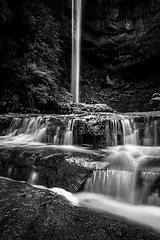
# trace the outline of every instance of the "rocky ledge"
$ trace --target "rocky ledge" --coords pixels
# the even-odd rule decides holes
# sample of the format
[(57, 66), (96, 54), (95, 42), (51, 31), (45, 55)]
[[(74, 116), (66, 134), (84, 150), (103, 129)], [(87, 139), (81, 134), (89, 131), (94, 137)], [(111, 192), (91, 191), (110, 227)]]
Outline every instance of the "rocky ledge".
[(25, 240), (43, 240), (41, 239), (50, 240), (97, 240), (95, 239), (104, 240), (126, 240), (130, 239), (135, 240), (139, 239), (144, 240), (156, 240), (160, 239), (160, 234), (156, 233), (149, 229), (139, 226), (120, 218), (109, 215), (106, 215), (89, 211), (83, 208), (72, 207), (63, 197), (44, 189), (38, 189), (27, 184), (10, 181), (6, 179), (0, 179), (0, 239), (6, 240), (10, 239)]
[(109, 165), (107, 161), (100, 162), (103, 156), (95, 152), (89, 151), (82, 149), (78, 149), (74, 148), (68, 149), (64, 149), (60, 148), (58, 149), (51, 147), (45, 147), (41, 146), (32, 148), (33, 147), (10, 147), (0, 147), (0, 176), (7, 177), (15, 180), (24, 181), (28, 182), (32, 184), (41, 185), (48, 187), (57, 187), (64, 188), (69, 191), (76, 192), (81, 189), (87, 177), (96, 169), (106, 169)]
[[(100, 147), (100, 148), (113, 145), (114, 138), (114, 134), (117, 134), (118, 143), (119, 145), (123, 144), (124, 134), (130, 134), (134, 132), (136, 127), (139, 131), (139, 140), (138, 144), (143, 146), (143, 141), (146, 136), (146, 131), (150, 130), (150, 138), (152, 139), (157, 138), (157, 145), (160, 145), (160, 111), (142, 112), (136, 112), (121, 114), (123, 113), (106, 112), (107, 106), (102, 104), (95, 104), (94, 107), (91, 105), (79, 104), (80, 107), (77, 108), (76, 105), (72, 105), (72, 110), (76, 112), (73, 114), (54, 114), (50, 115), (26, 114), (12, 114), (0, 115), (0, 135), (5, 135), (12, 119), (13, 118), (19, 118), (19, 128), (24, 127), (21, 120), (26, 118), (31, 119), (31, 117), (38, 117), (43, 119), (43, 121), (46, 125), (46, 135), (42, 141), (54, 144), (52, 143), (56, 133), (59, 140), (63, 139), (66, 131), (72, 131), (73, 135), (73, 144), (80, 145), (89, 145), (95, 147), (95, 148)], [(125, 133), (122, 125), (127, 124), (127, 120), (128, 122), (126, 133)], [(118, 133), (114, 132), (118, 126), (117, 132)], [(153, 140), (151, 145), (155, 145), (154, 144)]]

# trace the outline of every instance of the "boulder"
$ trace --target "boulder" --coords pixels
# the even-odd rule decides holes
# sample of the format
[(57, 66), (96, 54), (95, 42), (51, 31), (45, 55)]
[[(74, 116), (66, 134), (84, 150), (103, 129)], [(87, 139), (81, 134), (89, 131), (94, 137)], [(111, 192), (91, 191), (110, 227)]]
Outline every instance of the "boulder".
[(106, 214), (95, 213), (89, 210), (72, 206), (63, 197), (45, 189), (38, 189), (27, 184), (8, 180), (0, 178), (0, 238), (4, 240), (12, 239), (27, 240), (38, 240), (42, 239), (49, 240), (103, 240), (109, 240), (113, 239), (120, 240), (126, 240), (130, 239), (135, 240), (139, 239), (144, 240), (157, 240), (160, 238), (160, 234), (156, 233), (149, 229), (136, 225), (121, 218)]

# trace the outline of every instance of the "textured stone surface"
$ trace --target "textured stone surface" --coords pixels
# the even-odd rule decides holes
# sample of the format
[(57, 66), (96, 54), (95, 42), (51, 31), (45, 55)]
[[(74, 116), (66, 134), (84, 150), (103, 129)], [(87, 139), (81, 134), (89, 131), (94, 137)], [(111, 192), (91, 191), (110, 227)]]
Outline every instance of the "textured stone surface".
[(0, 179), (0, 239), (3, 240), (13, 239), (22, 240), (40, 240), (44, 239), (49, 240), (98, 240), (109, 240), (113, 239), (120, 240), (126, 240), (130, 239), (135, 240), (139, 239), (144, 240), (159, 240), (160, 235), (146, 228), (129, 223), (123, 219), (105, 214), (94, 213), (83, 208), (72, 207), (64, 198), (46, 190), (38, 189), (26, 184), (9, 181), (4, 179)]
[[(90, 99), (90, 95), (94, 96), (95, 101), (107, 102), (110, 106), (119, 111), (131, 111), (136, 110), (141, 111), (153, 109), (148, 103), (153, 93), (160, 91), (159, 77), (160, 45), (159, 39), (160, 27), (160, 5), (159, 1), (153, 1), (149, 0), (143, 1), (112, 1), (98, 0), (92, 1), (88, 0), (84, 6), (84, 30), (82, 34), (82, 50), (85, 56), (83, 60), (82, 68), (84, 69), (83, 74), (83, 86), (82, 95), (85, 100)], [(95, 95), (91, 93), (95, 91)]]
[(0, 148), (0, 176), (9, 177), (16, 180), (23, 181), (38, 185), (42, 185), (48, 187), (57, 187), (64, 188), (69, 191), (75, 192), (80, 190), (87, 177), (96, 169), (107, 169), (108, 165), (107, 161), (101, 162), (102, 157), (100, 154), (78, 149), (77, 151), (73, 148), (67, 150), (59, 148), (55, 149), (52, 147), (26, 147), (10, 147), (4, 146)]

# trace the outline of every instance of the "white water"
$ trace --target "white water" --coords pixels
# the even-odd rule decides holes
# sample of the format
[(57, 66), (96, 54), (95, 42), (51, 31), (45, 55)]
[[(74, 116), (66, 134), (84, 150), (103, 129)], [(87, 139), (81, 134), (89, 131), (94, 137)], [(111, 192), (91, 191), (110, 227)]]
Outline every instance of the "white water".
[(27, 182), (32, 185), (37, 184), (39, 179), (37, 178), (39, 178), (39, 174), (38, 171), (32, 170), (32, 171), (29, 178)]
[(95, 171), (93, 172), (93, 176), (92, 178), (88, 178), (86, 183), (85, 186), (85, 191), (88, 192), (97, 193), (109, 196), (111, 196), (120, 201), (125, 201), (129, 203), (134, 203), (134, 195), (135, 197), (134, 188), (134, 174), (133, 172), (116, 170), (103, 170), (101, 171)]
[(125, 119), (121, 121), (122, 125), (124, 140), (124, 145), (127, 144), (132, 144), (137, 145), (138, 143), (138, 128), (137, 130), (135, 124), (133, 120)]
[[(73, 194), (62, 189), (54, 188), (48, 189), (66, 197), (74, 206), (85, 207), (104, 213), (111, 213), (148, 226), (160, 231), (159, 221), (160, 223), (160, 208), (155, 206), (149, 206), (150, 205), (156, 205), (160, 206), (160, 200), (158, 191), (153, 192), (146, 197), (148, 206), (139, 204), (146, 194), (148, 194), (148, 189), (157, 177), (156, 173), (148, 172), (142, 172), (141, 174), (144, 184), (141, 189), (142, 191), (137, 192), (136, 177), (136, 173), (141, 163), (152, 160), (153, 153), (157, 152), (159, 157), (160, 153), (158, 146), (154, 151), (153, 148), (147, 148), (147, 150), (143, 147), (127, 145), (123, 146), (112, 147), (104, 150), (103, 153), (106, 154), (106, 161), (109, 161), (113, 169), (109, 169), (108, 172), (102, 171), (95, 171), (92, 179), (88, 179), (89, 183), (85, 190), (91, 193), (85, 192), (77, 194)], [(40, 117), (36, 118), (32, 118), (13, 121), (8, 132), (8, 135), (1, 137), (1, 143), (8, 143), (4, 141), (10, 141), (13, 145), (13, 141), (20, 145), (25, 142), (33, 141), (39, 132), (46, 127)], [(39, 177), (37, 171), (33, 171), (30, 176), (29, 183), (32, 184), (36, 184)], [(81, 148), (82, 149), (67, 145), (69, 146), (53, 146), (58, 149), (70, 149), (71, 152), (75, 150), (85, 152), (85, 149)], [(71, 138), (70, 134), (74, 125), (68, 122), (65, 138)], [(119, 130), (117, 122), (114, 125), (115, 136)], [(124, 136), (132, 132), (125, 129), (123, 132)], [(9, 166), (8, 173), (8, 178), (12, 173), (12, 168)], [(56, 136), (55, 138), (58, 138), (58, 130)], [(36, 186), (36, 187), (46, 188), (42, 186)], [(115, 142), (119, 140), (115, 137)], [(127, 124), (129, 130), (130, 129), (129, 124)], [(151, 155), (149, 159), (147, 155)], [(89, 154), (92, 151), (88, 150)], [(135, 202), (137, 205), (133, 205)]]
[(83, 192), (85, 193), (71, 194), (71, 193), (59, 188), (51, 188), (53, 189), (48, 189), (55, 192), (65, 197), (69, 202), (75, 206), (84, 207), (103, 213), (108, 213), (122, 217), (123, 217), (131, 221), (144, 225), (148, 226), (160, 232), (160, 208), (158, 207), (139, 205), (133, 205), (121, 202), (116, 201), (108, 197), (99, 194), (89, 193)]
[(68, 124), (64, 130), (62, 135), (61, 133), (62, 129), (58, 126), (56, 126), (56, 134), (53, 136), (48, 136), (46, 133), (49, 122), (48, 118), (43, 118), (40, 116), (37, 117), (13, 118), (11, 122), (8, 130), (6, 135), (4, 136), (0, 136), (0, 145), (22, 145), (26, 144), (31, 145), (39, 145), (39, 143), (50, 143), (56, 145), (72, 145), (73, 143), (73, 134), (74, 120), (68, 120)]
[(139, 141), (139, 130), (136, 126), (136, 124), (134, 121), (134, 119), (127, 119), (124, 118), (120, 119), (114, 119), (109, 120), (106, 125), (106, 145), (109, 146), (125, 145), (127, 144), (138, 145)]
[[(33, 187), (48, 190), (57, 194), (61, 195), (67, 199), (73, 206), (82, 207), (88, 208), (93, 210), (94, 211), (100, 212), (104, 214), (111, 214), (119, 216), (127, 219), (130, 221), (137, 223), (141, 225), (145, 225), (154, 229), (155, 230), (160, 232), (160, 208), (158, 207), (139, 205), (133, 205), (120, 202), (114, 200), (108, 197), (100, 195), (101, 194), (88, 193), (84, 192), (76, 194), (73, 194), (61, 188), (47, 188), (43, 186), (39, 185), (33, 185)], [(18, 182), (4, 177), (0, 177), (0, 178), (9, 180), (14, 182)], [(21, 183), (25, 183), (24, 181), (20, 181)]]
[[(50, 126), (49, 118), (50, 117), (43, 117), (39, 116), (37, 117), (13, 118), (11, 122), (10, 126), (5, 136), (0, 136), (0, 143), (7, 144), (7, 143), (20, 144), (28, 143), (30, 145), (31, 141), (35, 145), (38, 143), (47, 143), (55, 145), (70, 145), (77, 144), (80, 138), (81, 144), (83, 144), (83, 136), (79, 135), (79, 136), (76, 135), (77, 133), (75, 126), (75, 119), (65, 119), (65, 126), (61, 124), (61, 119), (59, 119), (59, 124), (54, 126), (54, 123), (50, 123), (53, 124)], [(110, 119), (106, 124), (104, 132), (106, 140), (106, 146), (112, 146), (132, 144), (133, 145), (139, 145), (140, 141), (142, 141), (142, 144), (148, 146), (158, 146), (159, 137), (158, 128), (159, 128), (157, 120), (149, 121), (148, 119), (146, 122), (146, 126), (144, 126), (144, 138), (140, 140), (139, 135), (139, 130), (135, 123), (134, 119)], [(47, 131), (48, 126), (51, 127), (51, 131)], [(48, 133), (51, 132), (51, 134)]]
[[(145, 225), (155, 230), (160, 232), (160, 206), (160, 200), (158, 191), (153, 192), (147, 197), (148, 201), (145, 203), (149, 205), (142, 204), (135, 199), (135, 191), (136, 187), (134, 179), (136, 179), (136, 175), (134, 175), (134, 171), (137, 171), (139, 165), (145, 160), (146, 156), (144, 153), (145, 152), (151, 155), (153, 150), (151, 147), (147, 147), (146, 150), (142, 147), (126, 145), (127, 146), (120, 146), (108, 149), (112, 157), (110, 161), (115, 162), (115, 168), (121, 166), (121, 167), (131, 168), (133, 171), (120, 170), (112, 169), (108, 170), (108, 174), (105, 170), (99, 171), (94, 171), (92, 181), (89, 183), (87, 182), (85, 191), (77, 194), (73, 194), (63, 189), (59, 188), (51, 188), (47, 190), (63, 195), (72, 205), (79, 207), (83, 207), (87, 208), (100, 212), (104, 214), (107, 213), (119, 216), (141, 225)], [(159, 174), (158, 172), (152, 172), (142, 171), (141, 176), (144, 181), (142, 191), (139, 191), (138, 193), (142, 199), (148, 190), (149, 185), (153, 185), (152, 184)], [(45, 188), (42, 186), (34, 186), (40, 188)], [(87, 189), (87, 187), (91, 187), (93, 189)], [(128, 154), (123, 155), (125, 151)], [(156, 151), (158, 155), (159, 155), (159, 151)], [(124, 163), (121, 165), (121, 161)], [(89, 182), (91, 179), (88, 179)], [(118, 155), (120, 156), (118, 159)]]
[(81, 30), (81, 0), (72, 0), (72, 67), (71, 86), (71, 92), (73, 96), (73, 100), (75, 103), (79, 103), (79, 86), (80, 68), (80, 48)]
[[(112, 121), (112, 126), (109, 130), (113, 130), (112, 135), (113, 145), (117, 145), (119, 142), (119, 135), (121, 133), (124, 146), (111, 147), (102, 151), (103, 154), (106, 154), (106, 159), (112, 166), (106, 171), (94, 171), (92, 178), (88, 179), (85, 188), (85, 192), (77, 194), (73, 194), (61, 189), (53, 188), (48, 190), (56, 192), (66, 197), (73, 205), (90, 208), (96, 211), (111, 213), (148, 226), (160, 231), (159, 223), (160, 219), (160, 206), (159, 190), (157, 189), (150, 193), (148, 191), (152, 186), (159, 174), (156, 170), (160, 165), (160, 148), (158, 147), (153, 148), (153, 147), (148, 148), (128, 145), (125, 143), (131, 143), (136, 144), (138, 131), (133, 121), (129, 120)], [(22, 118), (13, 119), (7, 134), (8, 135), (0, 137), (0, 145), (17, 144), (18, 146), (25, 143), (29, 144), (38, 141), (43, 141), (46, 135), (47, 119), (46, 121), (41, 117)], [(62, 140), (59, 134), (60, 128), (57, 126), (57, 131), (54, 137), (51, 141), (54, 144), (70, 144), (67, 146), (58, 146), (54, 145), (54, 148), (71, 151), (79, 151), (91, 153), (91, 151), (69, 145), (73, 142), (73, 129), (74, 121), (69, 120)], [(157, 145), (157, 121), (146, 124), (145, 139), (153, 139), (149, 144)], [(39, 182), (39, 173), (33, 170), (28, 181), (31, 184), (35, 184)], [(138, 186), (137, 179), (137, 174), (140, 167), (149, 164), (149, 171), (141, 171), (140, 175), (142, 183), (140, 187)], [(12, 166), (9, 166), (8, 171), (8, 177), (12, 176)], [(143, 201), (145, 198), (145, 205), (138, 205), (144, 202)], [(157, 154), (159, 156), (153, 156)]]
[(146, 125), (144, 130), (144, 134), (143, 145), (148, 146), (158, 146), (158, 121), (156, 120), (151, 121), (150, 118), (147, 118), (146, 121)]
[(121, 202), (116, 201), (106, 196), (105, 196), (98, 194), (82, 192), (83, 193), (73, 194), (61, 188), (47, 188), (43, 186), (39, 185), (34, 185), (34, 187), (42, 189), (45, 189), (63, 196), (64, 197), (74, 206), (81, 207), (83, 207), (91, 209), (94, 211), (99, 212), (103, 214), (110, 214), (125, 218), (133, 222), (150, 227), (159, 232), (160, 232), (160, 209), (159, 207), (151, 206), (137, 205), (133, 205)]
[(10, 144), (15, 144), (15, 143), (20, 145), (26, 143), (30, 144), (32, 142), (45, 142), (46, 133), (47, 119), (44, 120), (41, 116), (37, 116), (39, 117), (21, 118), (13, 118), (10, 124), (10, 126), (8, 130), (7, 135), (3, 136), (0, 136), (0, 143), (5, 145)]
[[(137, 204), (141, 203), (146, 204), (155, 204), (159, 206), (160, 199), (159, 194), (159, 189), (155, 190), (154, 187), (157, 185), (154, 185), (157, 180), (160, 176), (160, 156), (149, 156), (145, 154), (145, 147), (141, 147), (129, 145), (122, 146), (112, 147), (106, 150), (106, 160), (110, 165), (107, 170), (99, 171), (94, 171), (91, 177), (87, 179), (84, 189), (85, 191), (94, 193), (98, 193), (112, 197), (114, 199), (128, 203)], [(148, 147), (146, 153), (149, 152), (149, 148)], [(152, 152), (152, 147), (150, 149)]]

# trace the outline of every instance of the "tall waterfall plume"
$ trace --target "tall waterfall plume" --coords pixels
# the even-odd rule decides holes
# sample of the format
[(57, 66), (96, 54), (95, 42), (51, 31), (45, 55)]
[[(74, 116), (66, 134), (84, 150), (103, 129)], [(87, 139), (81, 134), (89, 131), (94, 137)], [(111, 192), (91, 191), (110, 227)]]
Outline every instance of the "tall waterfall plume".
[(82, 1), (80, 0), (72, 0), (72, 67), (71, 86), (71, 92), (73, 96), (73, 100), (75, 103), (79, 103), (79, 86), (80, 68), (80, 48), (81, 30), (81, 9)]

